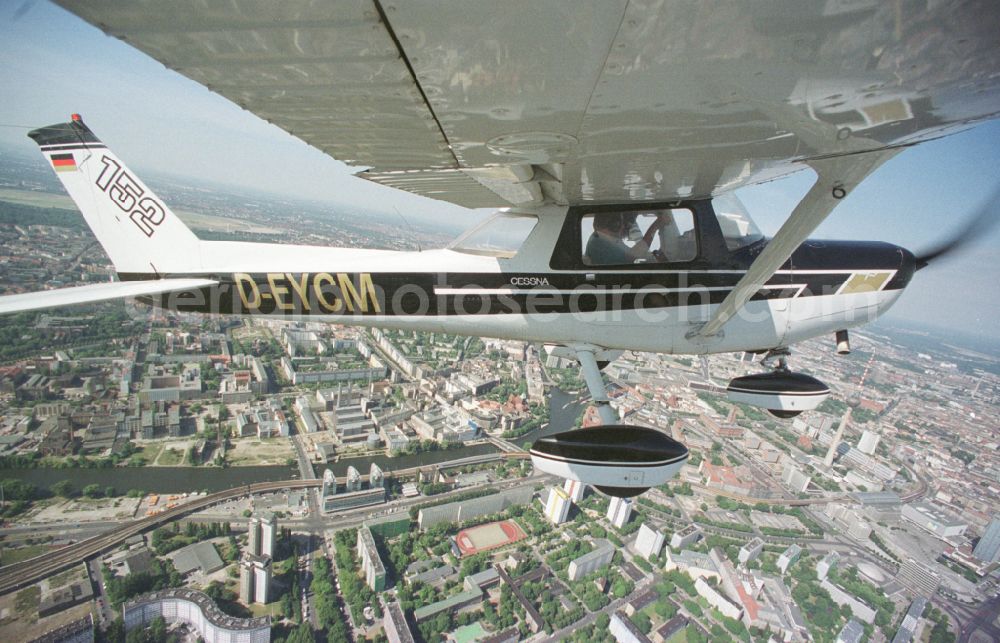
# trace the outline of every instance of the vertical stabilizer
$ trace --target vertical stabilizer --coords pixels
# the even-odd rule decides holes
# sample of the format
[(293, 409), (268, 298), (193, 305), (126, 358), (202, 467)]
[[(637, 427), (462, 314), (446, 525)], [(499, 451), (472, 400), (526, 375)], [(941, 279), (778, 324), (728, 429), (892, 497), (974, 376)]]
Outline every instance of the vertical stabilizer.
[(78, 116), (74, 115), (70, 122), (36, 129), (27, 134), (37, 143), (119, 273), (140, 274), (158, 274), (194, 272), (200, 268), (200, 241), (183, 222), (94, 135)]

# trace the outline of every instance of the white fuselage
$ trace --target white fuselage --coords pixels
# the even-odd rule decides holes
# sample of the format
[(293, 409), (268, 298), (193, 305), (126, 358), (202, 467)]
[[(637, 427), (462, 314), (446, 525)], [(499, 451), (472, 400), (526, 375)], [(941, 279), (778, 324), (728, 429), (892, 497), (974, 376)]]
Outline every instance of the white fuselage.
[[(725, 276), (737, 281), (745, 270), (664, 270), (652, 268), (649, 272), (671, 283), (660, 287), (647, 281), (638, 289), (628, 285), (640, 272), (593, 268), (580, 271), (553, 270), (548, 263), (567, 209), (555, 207), (539, 213), (538, 223), (514, 257), (487, 256), (448, 249), (408, 252), (233, 242), (201, 241), (198, 275), (253, 275), (263, 291), (277, 289), (276, 299), (294, 296), (297, 289), (308, 289), (317, 275), (335, 278), (339, 274), (374, 275), (374, 287), (380, 288), (379, 277), (403, 281), (420, 275), (422, 296), (432, 303), (464, 293), (473, 299), (459, 298), (448, 314), (390, 313), (388, 302), (364, 315), (356, 311), (331, 314), (315, 304), (307, 310), (287, 306), (248, 314), (271, 314), (294, 320), (326, 321), (337, 324), (481, 336), (559, 344), (587, 344), (612, 349), (691, 354), (770, 349), (871, 322), (893, 304), (903, 290), (882, 290), (749, 301), (720, 334), (708, 339), (697, 337), (696, 329), (710, 318), (718, 303), (708, 302), (708, 293), (729, 288), (699, 286), (700, 278)], [(684, 293), (686, 305), (623, 308), (615, 304), (622, 297), (653, 297)], [(527, 298), (517, 310), (496, 314), (482, 312), (482, 298), (511, 296), (515, 293)], [(778, 271), (783, 289), (803, 291), (797, 279), (810, 271)], [(600, 297), (605, 303), (596, 310), (577, 310), (574, 302), (582, 297)], [(596, 275), (605, 280), (620, 277), (622, 284), (588, 288), (585, 282)], [(584, 282), (582, 286), (563, 288), (551, 285), (567, 275)], [(843, 272), (846, 278), (865, 271), (854, 270), (822, 270), (824, 274)], [(462, 275), (464, 281), (457, 285), (454, 275)], [(535, 311), (530, 302), (544, 303)], [(295, 275), (304, 275), (300, 286)]]

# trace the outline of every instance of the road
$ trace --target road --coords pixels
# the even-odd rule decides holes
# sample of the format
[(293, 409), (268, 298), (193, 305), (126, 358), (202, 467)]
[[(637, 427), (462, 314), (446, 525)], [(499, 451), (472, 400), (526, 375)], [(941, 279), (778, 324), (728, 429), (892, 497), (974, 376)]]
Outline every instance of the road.
[(111, 607), (105, 589), (102, 576), (99, 559), (94, 559), (88, 562), (87, 567), (88, 575), (94, 591), (94, 594), (98, 601), (98, 617), (99, 621), (98, 625), (103, 629), (115, 619), (116, 615), (114, 611)]
[(301, 435), (293, 435), (290, 439), (295, 449), (299, 468), (299, 475), (302, 480), (313, 480), (318, 479), (316, 475), (311, 462), (301, 441)]

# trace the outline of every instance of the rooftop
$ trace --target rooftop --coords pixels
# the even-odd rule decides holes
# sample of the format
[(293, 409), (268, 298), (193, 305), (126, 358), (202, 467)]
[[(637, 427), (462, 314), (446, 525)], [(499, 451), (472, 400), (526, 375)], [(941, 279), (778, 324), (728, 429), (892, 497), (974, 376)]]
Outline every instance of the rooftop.
[(864, 635), (864, 627), (857, 621), (852, 618), (847, 622), (838, 635), (837, 641), (843, 643), (860, 643)]
[(229, 616), (221, 612), (212, 599), (202, 592), (190, 589), (177, 588), (157, 591), (141, 595), (126, 602), (123, 606), (124, 613), (149, 604), (158, 603), (169, 599), (189, 601), (199, 607), (206, 620), (216, 626), (229, 630), (255, 630), (261, 628), (270, 628), (270, 617), (266, 616), (246, 619)]
[(907, 505), (912, 510), (918, 512), (927, 518), (936, 522), (945, 527), (955, 527), (964, 526), (966, 523), (957, 519), (957, 518), (943, 510), (935, 506), (925, 502), (918, 502)]
[(188, 574), (199, 568), (202, 573), (210, 573), (222, 568), (224, 564), (212, 542), (198, 542), (180, 549), (175, 552), (173, 560), (175, 567), (180, 574)]
[(416, 609), (413, 614), (416, 621), (420, 621), (441, 612), (450, 610), (459, 606), (473, 601), (478, 598), (482, 599), (482, 591), (477, 589), (466, 591), (456, 594), (441, 601)]

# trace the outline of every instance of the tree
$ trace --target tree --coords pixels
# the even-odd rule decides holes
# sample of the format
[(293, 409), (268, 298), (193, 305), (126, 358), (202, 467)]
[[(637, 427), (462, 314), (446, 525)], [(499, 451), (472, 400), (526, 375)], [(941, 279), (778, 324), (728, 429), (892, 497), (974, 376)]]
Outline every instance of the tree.
[(107, 643), (125, 643), (126, 639), (125, 625), (121, 615), (120, 615), (111, 623), (110, 623), (107, 629), (103, 631), (103, 640)]
[(75, 494), (75, 490), (72, 484), (69, 480), (60, 480), (49, 487), (50, 491), (55, 495), (66, 498), (71, 498)]
[(16, 479), (5, 479), (0, 484), (3, 490), (3, 495), (6, 501), (15, 500), (30, 500), (36, 497), (38, 491), (37, 487), (33, 484)]
[(156, 616), (150, 623), (149, 628), (150, 638), (154, 641), (166, 641), (166, 623), (164, 617), (160, 616)]
[(315, 643), (315, 638), (311, 626), (307, 623), (302, 623), (297, 628), (292, 631), (286, 641), (286, 643)]
[(290, 592), (286, 592), (282, 597), (280, 603), (281, 613), (287, 618), (292, 618), (294, 614), (294, 607), (292, 597)]
[(645, 612), (639, 611), (634, 614), (631, 619), (638, 629), (645, 634), (649, 634), (652, 629), (652, 624), (650, 618)]
[(101, 487), (97, 484), (91, 484), (84, 487), (82, 491), (85, 496), (89, 498), (96, 498), (101, 497), (102, 493)]

